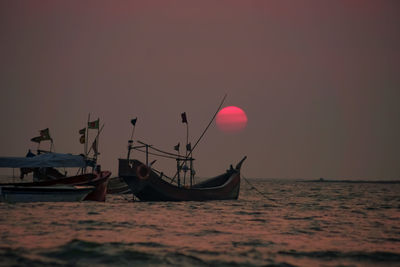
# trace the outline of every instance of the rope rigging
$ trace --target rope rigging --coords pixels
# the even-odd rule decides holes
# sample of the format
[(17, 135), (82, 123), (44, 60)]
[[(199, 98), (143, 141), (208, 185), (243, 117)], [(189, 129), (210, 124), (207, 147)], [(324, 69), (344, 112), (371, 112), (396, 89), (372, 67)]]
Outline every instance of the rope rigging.
[(251, 183), (242, 175), (243, 180), (244, 180), (249, 184), (251, 189), (253, 189), (259, 194), (266, 199), (270, 201), (276, 202), (274, 201), (277, 201), (266, 196), (266, 194), (260, 191)]
[[(181, 159), (185, 159), (186, 157), (182, 155), (177, 154), (168, 152), (154, 147), (155, 146), (149, 145), (141, 141), (137, 141), (137, 142), (149, 147), (149, 148), (161, 153), (165, 154), (166, 155), (168, 155), (172, 156), (168, 158)], [(143, 146), (141, 146), (132, 147), (137, 150), (139, 150), (137, 149), (142, 147)], [(164, 155), (158, 154), (158, 155), (162, 157)]]
[[(170, 156), (165, 155), (152, 152), (147, 152), (148, 153), (150, 155), (157, 156), (165, 158), (173, 159), (177, 159), (176, 157)], [(139, 149), (142, 147), (134, 147), (132, 148), (140, 152), (145, 153), (146, 153), (146, 152), (145, 150)]]

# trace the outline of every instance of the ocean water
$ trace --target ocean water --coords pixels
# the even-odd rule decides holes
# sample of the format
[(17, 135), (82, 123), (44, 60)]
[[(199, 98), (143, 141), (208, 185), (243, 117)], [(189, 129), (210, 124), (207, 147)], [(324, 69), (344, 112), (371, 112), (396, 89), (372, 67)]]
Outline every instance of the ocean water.
[(336, 183), (325, 183), (267, 180), (249, 180), (262, 194), (260, 194), (243, 180), (239, 200), (234, 201), (186, 202), (133, 202), (131, 195), (109, 195), (105, 203), (90, 202), (68, 203), (34, 203), (14, 204), (0, 203), (0, 266), (400, 266), (400, 184)]

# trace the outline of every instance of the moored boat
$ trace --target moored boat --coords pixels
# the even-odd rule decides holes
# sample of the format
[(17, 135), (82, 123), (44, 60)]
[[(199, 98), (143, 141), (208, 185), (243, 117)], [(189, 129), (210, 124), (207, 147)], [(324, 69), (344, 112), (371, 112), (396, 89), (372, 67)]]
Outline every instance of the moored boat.
[(5, 186), (28, 187), (48, 187), (64, 185), (77, 186), (94, 186), (93, 190), (82, 200), (102, 201), (106, 201), (107, 188), (108, 182), (112, 172), (106, 171), (102, 171), (98, 173), (90, 173), (74, 176), (53, 180), (25, 183), (16, 183), (0, 184), (0, 186)]
[[(28, 188), (29, 187), (51, 187), (57, 185), (91, 186), (95, 188), (84, 197), (84, 200), (101, 201), (106, 201), (107, 185), (112, 172), (106, 171), (100, 171), (100, 165), (97, 166), (97, 171), (90, 173), (56, 179), (41, 181), (17, 183), (0, 184), (0, 186), (12, 186)], [(71, 167), (86, 168), (88, 166), (88, 161), (84, 156), (77, 155), (54, 153), (47, 153), (32, 157), (0, 157), (0, 167), (23, 168), (44, 168), (67, 167)]]
[(163, 174), (160, 174), (138, 160), (119, 159), (119, 176), (123, 178), (130, 188), (134, 196), (143, 201), (196, 201), (219, 200), (232, 200), (238, 198), (240, 189), (240, 172), (241, 166), (246, 157), (244, 157), (234, 168), (230, 168), (224, 173), (213, 178), (208, 179), (200, 183), (195, 184), (190, 187), (175, 185), (163, 179)]

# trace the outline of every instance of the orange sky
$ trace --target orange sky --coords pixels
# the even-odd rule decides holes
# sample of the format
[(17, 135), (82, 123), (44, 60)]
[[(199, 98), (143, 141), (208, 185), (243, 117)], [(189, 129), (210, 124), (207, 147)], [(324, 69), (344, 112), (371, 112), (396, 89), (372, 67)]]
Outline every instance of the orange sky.
[[(130, 119), (138, 116), (135, 138), (172, 151), (177, 142), (185, 143), (186, 127), (180, 122), (180, 113), (185, 111), (188, 116), (191, 139), (194, 143), (205, 127), (225, 93), (229, 95), (224, 106), (238, 106), (248, 114), (248, 126), (242, 133), (225, 135), (213, 124), (194, 153), (198, 176), (211, 176), (223, 171), (247, 154), (248, 158), (243, 167), (245, 177), (389, 179), (400, 178), (399, 152), (400, 148), (399, 104), (400, 94), (400, 57), (399, 46), (400, 4), (396, 1), (229, 1), (132, 1), (74, 1), (62, 3), (51, 1), (1, 1), (0, 6), (0, 119), (3, 126), (0, 132), (0, 155), (5, 156), (25, 155), (28, 148), (36, 148), (29, 140), (38, 134), (38, 130), (49, 127), (58, 152), (82, 153), (78, 130), (84, 127), (89, 111), (93, 119), (99, 117), (105, 128), (100, 138), (101, 164), (116, 175), (118, 157), (124, 156), (131, 129)], [(159, 161), (156, 167), (170, 171), (176, 163)]]

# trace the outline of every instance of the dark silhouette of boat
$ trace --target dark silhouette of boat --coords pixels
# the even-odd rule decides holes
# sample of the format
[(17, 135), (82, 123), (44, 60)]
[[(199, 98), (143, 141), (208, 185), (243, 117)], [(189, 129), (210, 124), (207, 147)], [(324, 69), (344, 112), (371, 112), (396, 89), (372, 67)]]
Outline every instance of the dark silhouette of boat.
[[(0, 184), (1, 189), (7, 186), (26, 189), (29, 187), (33, 188), (28, 192), (33, 192), (35, 187), (42, 188), (49, 187), (46, 192), (48, 196), (50, 188), (57, 187), (61, 185), (70, 186), (91, 186), (92, 188), (89, 193), (84, 196), (83, 200), (106, 201), (107, 185), (112, 172), (106, 171), (100, 171), (100, 166), (97, 164), (97, 169), (92, 173), (87, 173), (74, 176), (48, 179), (43, 181), (41, 181)], [(83, 168), (87, 167), (88, 162), (83, 156), (77, 155), (54, 153), (47, 153), (32, 157), (0, 157), (0, 167), (22, 168), (39, 169), (37, 168), (48, 169), (58, 167), (78, 167)]]
[(26, 202), (68, 202), (81, 201), (89, 194), (94, 190), (94, 186), (27, 186), (8, 185), (6, 186), (0, 186), (0, 201), (7, 202), (15, 203)]
[(160, 174), (138, 160), (119, 159), (119, 176), (123, 178), (132, 191), (134, 196), (143, 201), (196, 201), (219, 200), (233, 200), (238, 198), (240, 189), (240, 172), (241, 166), (246, 157), (244, 157), (233, 169), (232, 165), (225, 173), (190, 186), (179, 186), (171, 183), (163, 179), (164, 174)]
[(92, 186), (95, 188), (82, 200), (102, 201), (106, 201), (107, 188), (108, 182), (112, 173), (108, 171), (102, 171), (98, 173), (90, 173), (74, 176), (62, 178), (54, 180), (41, 181), (37, 182), (21, 183), (16, 183), (0, 184), (0, 186), (8, 186), (31, 187), (36, 187), (55, 186), (59, 185), (82, 186)]

